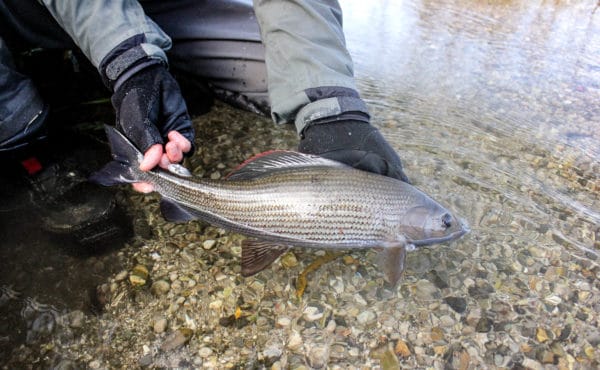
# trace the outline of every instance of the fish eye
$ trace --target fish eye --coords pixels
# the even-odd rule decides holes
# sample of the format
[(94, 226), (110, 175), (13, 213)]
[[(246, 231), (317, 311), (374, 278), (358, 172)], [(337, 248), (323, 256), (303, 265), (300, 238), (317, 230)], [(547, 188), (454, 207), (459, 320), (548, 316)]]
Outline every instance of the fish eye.
[(445, 213), (442, 217), (441, 220), (443, 224), (446, 228), (448, 228), (452, 226), (452, 217), (449, 213)]

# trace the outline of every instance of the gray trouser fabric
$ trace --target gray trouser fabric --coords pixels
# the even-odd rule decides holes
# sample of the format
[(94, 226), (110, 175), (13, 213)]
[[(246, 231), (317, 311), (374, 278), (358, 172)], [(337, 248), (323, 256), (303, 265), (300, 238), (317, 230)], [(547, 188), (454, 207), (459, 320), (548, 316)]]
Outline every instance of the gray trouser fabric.
[[(145, 12), (174, 42), (168, 54), (170, 66), (206, 81), (219, 97), (256, 112), (270, 110), (275, 123), (295, 122), (299, 131), (310, 121), (327, 119), (345, 112), (367, 112), (365, 104), (359, 97), (354, 84), (352, 61), (346, 49), (342, 28), (341, 10), (336, 0), (254, 0), (254, 10), (249, 0), (152, 0), (140, 2)], [(5, 37), (12, 48), (17, 47), (72, 48), (74, 44), (43, 7), (35, 0), (0, 0), (0, 38)], [(31, 83), (13, 69), (8, 51), (2, 51), (0, 62), (0, 143), (11, 138), (5, 137), (23, 130), (31, 119), (31, 112), (24, 110), (23, 100), (38, 101), (39, 97)], [(23, 92), (18, 95), (14, 89), (20, 80)], [(70, 27), (69, 34), (77, 34), (77, 30)], [(6, 45), (0, 42), (0, 49), (6, 49)], [(14, 113), (6, 114), (12, 105)]]
[[(354, 81), (352, 60), (346, 48), (342, 25), (342, 13), (337, 0), (306, 0), (288, 1), (254, 0), (254, 7), (261, 29), (263, 42), (266, 46), (266, 58), (273, 119), (277, 122), (295, 121), (299, 132), (310, 121), (340, 114), (346, 111), (366, 111), (366, 105), (358, 98)], [(338, 97), (347, 97), (345, 104), (340, 103)]]

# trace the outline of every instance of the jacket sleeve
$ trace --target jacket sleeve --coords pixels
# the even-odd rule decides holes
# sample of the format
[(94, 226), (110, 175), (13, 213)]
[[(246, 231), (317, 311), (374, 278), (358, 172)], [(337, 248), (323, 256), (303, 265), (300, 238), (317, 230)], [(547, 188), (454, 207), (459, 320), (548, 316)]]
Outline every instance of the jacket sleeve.
[(150, 18), (146, 16), (138, 0), (41, 0), (52, 15), (94, 65), (98, 67), (103, 59), (114, 48), (122, 42), (136, 35), (144, 35), (144, 49), (151, 55), (167, 60), (165, 52), (171, 47), (171, 39)]

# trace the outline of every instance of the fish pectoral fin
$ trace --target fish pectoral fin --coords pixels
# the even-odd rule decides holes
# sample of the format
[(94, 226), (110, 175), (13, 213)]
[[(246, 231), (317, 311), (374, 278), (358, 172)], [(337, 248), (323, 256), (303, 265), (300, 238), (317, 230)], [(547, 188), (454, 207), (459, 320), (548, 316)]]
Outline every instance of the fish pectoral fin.
[(286, 252), (289, 248), (288, 246), (281, 246), (255, 240), (251, 239), (247, 239), (242, 242), (242, 248), (241, 265), (242, 269), (241, 273), (245, 277), (253, 275), (263, 270), (270, 265), (281, 255)]
[(197, 211), (188, 207), (187, 207), (167, 198), (163, 198), (160, 202), (160, 207), (161, 213), (166, 220), (170, 222), (185, 222), (198, 219), (200, 217), (200, 213)]
[(392, 244), (385, 247), (377, 255), (378, 264), (382, 269), (388, 282), (394, 286), (396, 286), (402, 275), (405, 269), (406, 249), (406, 242), (400, 242), (402, 243)]

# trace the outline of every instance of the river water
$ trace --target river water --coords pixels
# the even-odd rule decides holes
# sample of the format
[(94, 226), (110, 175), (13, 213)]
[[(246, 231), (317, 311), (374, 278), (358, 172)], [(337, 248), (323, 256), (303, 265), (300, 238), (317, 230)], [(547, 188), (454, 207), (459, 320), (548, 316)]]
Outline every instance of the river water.
[(591, 258), (597, 260), (600, 247), (600, 67), (600, 19), (595, 2), (541, 2), (526, 4), (516, 1), (498, 1), (488, 3), (457, 1), (382, 1), (375, 6), (361, 1), (345, 1), (348, 10), (345, 14), (347, 41), (352, 55), (361, 92), (370, 104), (374, 118), (402, 156), (409, 176), (417, 184), (437, 195), (438, 199), (449, 198), (472, 223), (474, 237), (485, 238), (486, 243), (506, 234), (542, 246), (560, 245), (575, 258)]
[[(386, 285), (374, 263), (375, 253), (355, 253), (329, 263), (310, 275), (303, 301), (295, 299), (295, 283), (302, 269), (317, 257), (312, 251), (295, 251), (254, 277), (241, 279), (239, 265), (239, 237), (198, 223), (172, 225), (158, 217), (156, 198), (124, 192), (135, 211), (134, 219), (152, 227), (151, 236), (136, 237), (117, 252), (95, 257), (73, 257), (36, 232), (22, 233), (16, 220), (4, 224), (3, 263), (0, 296), (0, 348), (7, 367), (103, 368), (149, 366), (159, 367), (386, 368), (597, 368), (600, 363), (600, 258), (600, 10), (596, 1), (377, 1), (343, 0), (345, 37), (353, 59), (358, 87), (370, 110), (373, 121), (399, 153), (410, 181), (470, 224), (471, 233), (449, 245), (417, 249), (408, 255), (407, 270), (397, 289)], [(196, 175), (218, 177), (252, 154), (275, 148), (293, 148), (297, 141), (292, 128), (275, 127), (267, 120), (220, 105), (195, 121), (202, 144), (189, 164)], [(132, 287), (128, 277), (138, 264), (150, 270), (147, 285)], [(90, 292), (103, 292), (104, 310), (90, 312)]]

